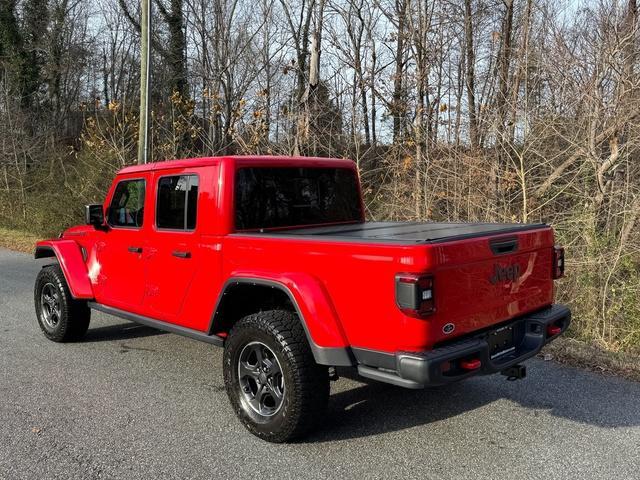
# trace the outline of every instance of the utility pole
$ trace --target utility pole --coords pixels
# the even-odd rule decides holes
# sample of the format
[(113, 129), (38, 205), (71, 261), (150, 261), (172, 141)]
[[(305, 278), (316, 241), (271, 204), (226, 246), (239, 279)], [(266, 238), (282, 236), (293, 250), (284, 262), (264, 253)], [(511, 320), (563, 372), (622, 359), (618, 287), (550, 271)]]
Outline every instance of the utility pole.
[(151, 20), (151, 0), (141, 0), (141, 63), (140, 86), (140, 106), (139, 129), (138, 152), (138, 164), (147, 164), (149, 156), (149, 139), (148, 135), (149, 129), (150, 105), (149, 93), (151, 57), (149, 50), (150, 46)]

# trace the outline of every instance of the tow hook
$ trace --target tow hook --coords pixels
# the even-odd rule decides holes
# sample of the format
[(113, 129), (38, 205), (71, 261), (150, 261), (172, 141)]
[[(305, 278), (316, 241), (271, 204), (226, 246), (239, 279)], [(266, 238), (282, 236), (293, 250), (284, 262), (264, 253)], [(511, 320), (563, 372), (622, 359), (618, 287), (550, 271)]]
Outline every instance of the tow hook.
[(526, 366), (517, 364), (519, 365), (514, 365), (501, 371), (501, 375), (506, 376), (508, 381), (513, 381), (526, 378)]

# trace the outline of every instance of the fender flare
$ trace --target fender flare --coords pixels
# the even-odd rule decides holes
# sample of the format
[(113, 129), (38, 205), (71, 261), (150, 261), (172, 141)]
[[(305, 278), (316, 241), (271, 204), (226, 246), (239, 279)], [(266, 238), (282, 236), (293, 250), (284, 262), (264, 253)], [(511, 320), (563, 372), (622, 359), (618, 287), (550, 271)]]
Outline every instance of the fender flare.
[(72, 297), (76, 299), (93, 299), (94, 296), (86, 265), (80, 247), (75, 241), (71, 240), (59, 239), (61, 240), (51, 240), (41, 241), (37, 243), (34, 254), (34, 259), (55, 257), (60, 265), (68, 285)]
[(324, 288), (319, 282), (307, 275), (301, 274), (286, 274), (280, 275), (266, 274), (243, 274), (239, 273), (231, 276), (224, 284), (219, 295), (210, 321), (209, 334), (214, 331), (217, 312), (226, 293), (235, 286), (243, 284), (275, 288), (283, 292), (287, 296), (294, 307), (302, 325), (316, 362), (321, 365), (336, 366), (353, 366), (357, 363), (332, 305)]

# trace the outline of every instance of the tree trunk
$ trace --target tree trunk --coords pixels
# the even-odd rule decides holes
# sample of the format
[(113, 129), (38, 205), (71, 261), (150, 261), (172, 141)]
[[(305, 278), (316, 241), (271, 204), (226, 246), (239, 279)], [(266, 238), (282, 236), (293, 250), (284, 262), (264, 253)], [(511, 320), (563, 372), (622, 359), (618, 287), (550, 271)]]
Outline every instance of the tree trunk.
[(506, 137), (507, 128), (506, 123), (507, 111), (509, 92), (509, 73), (511, 60), (513, 19), (514, 7), (514, 0), (503, 0), (504, 4), (506, 8), (502, 24), (501, 41), (501, 46), (498, 65), (498, 92), (496, 100), (498, 120), (498, 137), (503, 144), (509, 140)]
[(320, 82), (320, 61), (323, 21), (325, 0), (320, 0), (314, 33), (311, 38), (311, 51), (309, 65), (309, 72), (307, 85), (301, 100), (301, 106), (298, 118), (298, 125), (296, 132), (294, 147), (294, 155), (301, 155), (302, 151), (302, 146), (308, 144), (312, 134), (312, 123), (314, 119), (312, 117), (317, 111), (316, 105), (317, 95), (316, 97), (317, 88)]
[(475, 57), (473, 31), (472, 6), (471, 4), (472, 0), (465, 0), (465, 12), (464, 16), (465, 32), (465, 48), (466, 70), (466, 83), (468, 107), (470, 144), (472, 149), (477, 149), (479, 146), (479, 134), (475, 95)]
[(399, 141), (403, 133), (403, 123), (406, 112), (404, 86), (403, 77), (404, 79), (405, 57), (405, 30), (406, 18), (407, 0), (396, 0), (395, 5), (398, 23), (397, 30), (396, 46), (394, 62), (395, 66), (391, 112), (393, 119), (393, 139), (394, 143)]

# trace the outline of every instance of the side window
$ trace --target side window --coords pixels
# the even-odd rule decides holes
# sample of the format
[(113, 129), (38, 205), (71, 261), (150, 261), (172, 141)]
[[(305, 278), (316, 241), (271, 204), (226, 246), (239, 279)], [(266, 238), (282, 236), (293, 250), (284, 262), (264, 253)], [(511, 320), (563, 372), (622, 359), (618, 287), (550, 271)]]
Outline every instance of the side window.
[(156, 224), (159, 229), (186, 230), (195, 230), (197, 213), (198, 185), (198, 177), (195, 175), (182, 175), (180, 176), (170, 176), (160, 178), (158, 184), (156, 210)]
[(111, 226), (120, 227), (140, 227), (143, 225), (144, 209), (145, 187), (145, 181), (140, 178), (135, 180), (125, 180), (118, 183), (111, 201), (108, 212), (108, 222)]

